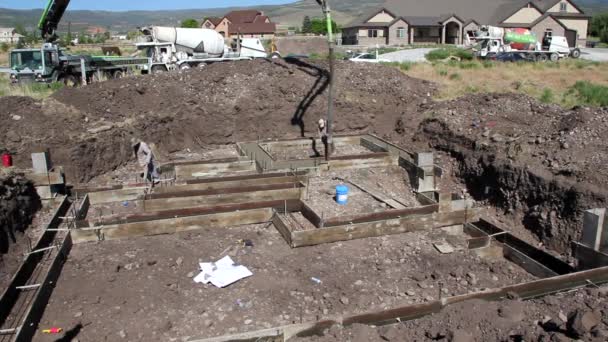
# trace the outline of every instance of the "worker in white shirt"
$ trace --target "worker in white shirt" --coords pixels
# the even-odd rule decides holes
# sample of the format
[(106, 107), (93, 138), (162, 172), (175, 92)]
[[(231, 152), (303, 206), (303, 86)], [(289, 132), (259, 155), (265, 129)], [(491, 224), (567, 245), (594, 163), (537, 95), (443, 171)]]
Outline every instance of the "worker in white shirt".
[(155, 162), (154, 155), (148, 144), (140, 140), (134, 138), (131, 140), (132, 144), (134, 153), (136, 155), (139, 165), (144, 168), (143, 177), (150, 181), (154, 184), (158, 183), (159, 179), (158, 168)]

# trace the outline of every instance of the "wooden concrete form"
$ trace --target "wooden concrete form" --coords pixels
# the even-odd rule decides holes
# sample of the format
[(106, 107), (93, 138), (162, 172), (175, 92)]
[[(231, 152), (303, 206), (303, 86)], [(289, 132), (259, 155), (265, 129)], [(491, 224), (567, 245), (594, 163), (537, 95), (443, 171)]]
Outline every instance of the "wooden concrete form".
[(273, 208), (261, 208), (232, 212), (227, 212), (193, 216), (130, 223), (91, 227), (89, 228), (79, 228), (71, 231), (72, 239), (74, 243), (121, 239), (135, 237), (169, 234), (206, 228), (222, 228), (226, 227), (250, 224), (256, 224), (271, 221), (273, 214)]
[(599, 268), (547, 278), (534, 281), (485, 290), (457, 296), (441, 298), (426, 303), (401, 306), (389, 309), (348, 316), (332, 317), (316, 322), (290, 325), (256, 331), (210, 338), (194, 339), (188, 341), (193, 342), (230, 342), (253, 341), (280, 341), (285, 342), (294, 337), (304, 337), (316, 335), (323, 335), (323, 331), (334, 325), (350, 326), (354, 324), (361, 324), (379, 326), (398, 323), (426, 316), (430, 314), (437, 313), (447, 306), (473, 299), (495, 301), (507, 298), (510, 294), (514, 294), (525, 300), (586, 286), (590, 284), (601, 284), (608, 283), (608, 267)]
[(132, 188), (128, 188), (112, 190), (90, 192), (86, 193), (88, 194), (91, 205), (103, 204), (108, 203), (116, 202), (131, 201), (136, 200), (144, 195), (148, 189), (148, 187), (134, 187)]
[(583, 244), (575, 242), (572, 242), (575, 257), (578, 261), (578, 268), (584, 270), (608, 266), (608, 254), (593, 249)]
[[(298, 211), (317, 228), (305, 230), (297, 230), (292, 227), (280, 216), (287, 213), (279, 211), (273, 218), (273, 224), (292, 248), (370, 237), (374, 237), (457, 225), (472, 221), (478, 220), (481, 210), (476, 208), (464, 208), (460, 210), (448, 210), (440, 211), (440, 208), (452, 208), (442, 203), (413, 208), (408, 208), (375, 213), (345, 216), (326, 220), (322, 218), (303, 202)], [(442, 201), (446, 200), (446, 196), (441, 196)]]
[(176, 179), (187, 179), (205, 177), (213, 177), (225, 173), (233, 173), (256, 172), (257, 170), (254, 162), (249, 160), (242, 160), (237, 161), (220, 163), (209, 163), (183, 164), (175, 165), (175, 173)]
[(270, 177), (228, 181), (210, 182), (201, 182), (203, 183), (190, 182), (186, 184), (180, 184), (172, 186), (157, 188), (153, 189), (153, 193), (168, 193), (178, 191), (216, 190), (247, 187), (254, 186), (291, 183), (298, 182), (302, 182), (306, 180), (307, 176), (290, 176)]
[[(57, 234), (57, 230), (64, 221), (60, 218), (65, 216), (72, 204), (67, 197), (64, 197), (39, 239), (33, 247), (33, 251), (44, 251), (39, 253), (28, 253), (7, 287), (0, 298), (0, 327), (4, 326), (9, 318), (15, 319), (17, 316), (18, 322), (13, 322), (16, 328), (10, 341), (31, 341), (50, 295), (59, 276), (60, 270), (72, 246), (69, 234), (65, 234), (59, 243), (59, 248), (48, 248), (55, 245)], [(52, 258), (48, 268), (43, 268), (40, 264), (50, 256)], [(14, 313), (16, 303), (20, 303), (16, 309), (18, 313)], [(30, 284), (32, 280), (38, 284)], [(21, 298), (26, 294), (28, 298)], [(42, 269), (41, 273), (35, 272)], [(29, 285), (40, 285), (33, 287)]]
[(300, 199), (305, 188), (300, 184), (293, 183), (281, 189), (266, 190), (218, 195), (207, 195), (183, 197), (162, 198), (147, 200), (140, 200), (136, 201), (137, 205), (143, 208), (145, 212), (165, 210), (215, 206), (220, 205), (233, 204), (279, 200)]
[(60, 171), (53, 171), (46, 173), (42, 173), (26, 172), (25, 175), (26, 178), (32, 181), (35, 186), (44, 186), (57, 185), (61, 185), (65, 184), (65, 180), (63, 174), (63, 172), (59, 170)]

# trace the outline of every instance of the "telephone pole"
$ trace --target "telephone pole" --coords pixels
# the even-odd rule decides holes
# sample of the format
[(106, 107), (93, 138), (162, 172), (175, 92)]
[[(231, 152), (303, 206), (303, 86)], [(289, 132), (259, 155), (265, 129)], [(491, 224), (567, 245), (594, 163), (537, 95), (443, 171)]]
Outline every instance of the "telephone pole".
[(334, 68), (334, 49), (333, 26), (331, 16), (331, 12), (329, 0), (316, 0), (318, 4), (322, 7), (322, 11), (324, 12), (327, 25), (327, 32), (329, 55), (328, 54), (329, 64), (329, 86), (327, 118), (327, 144), (325, 154), (327, 160), (329, 160), (334, 149), (333, 138), (333, 116)]

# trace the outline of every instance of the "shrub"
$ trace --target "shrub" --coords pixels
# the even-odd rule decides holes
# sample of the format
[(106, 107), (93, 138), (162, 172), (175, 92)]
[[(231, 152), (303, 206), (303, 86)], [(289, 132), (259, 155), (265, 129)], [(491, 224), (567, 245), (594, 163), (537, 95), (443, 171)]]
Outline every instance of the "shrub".
[(472, 51), (463, 49), (460, 48), (448, 47), (446, 48), (442, 48), (433, 50), (429, 52), (425, 55), (426, 59), (430, 61), (443, 60), (447, 59), (449, 57), (454, 56), (459, 58), (462, 60), (466, 60), (468, 61), (473, 60), (474, 57)]
[(399, 64), (399, 68), (403, 71), (409, 71), (411, 69), (412, 65), (412, 63), (410, 62), (404, 62)]
[(482, 62), (483, 67), (486, 68), (492, 68), (494, 67), (494, 63), (491, 61), (486, 60)]
[(438, 49), (430, 51), (425, 55), (426, 59), (430, 61), (442, 60), (448, 58), (451, 54), (449, 50), (444, 48), (440, 49)]
[(461, 75), (458, 73), (454, 73), (449, 76), (450, 81), (451, 80), (459, 80), (461, 79)]
[(608, 106), (608, 87), (600, 85), (594, 84), (588, 81), (577, 81), (570, 89), (568, 92), (575, 95), (578, 100), (583, 104), (598, 106)]
[(456, 54), (457, 58), (458, 57), (462, 60), (473, 60), (474, 57), (472, 51), (468, 50), (461, 49), (457, 49)]
[(442, 69), (438, 70), (439, 75), (442, 76), (446, 76), (448, 75), (448, 71), (445, 69)]
[(4, 42), (0, 44), (0, 51), (2, 51), (4, 53), (8, 52), (9, 49), (9, 45), (5, 42)]
[(460, 68), (463, 69), (474, 69), (479, 68), (479, 64), (475, 62), (461, 62), (459, 65)]
[(552, 90), (548, 88), (544, 88), (540, 98), (540, 101), (543, 103), (549, 103), (553, 102), (554, 98), (554, 96)]

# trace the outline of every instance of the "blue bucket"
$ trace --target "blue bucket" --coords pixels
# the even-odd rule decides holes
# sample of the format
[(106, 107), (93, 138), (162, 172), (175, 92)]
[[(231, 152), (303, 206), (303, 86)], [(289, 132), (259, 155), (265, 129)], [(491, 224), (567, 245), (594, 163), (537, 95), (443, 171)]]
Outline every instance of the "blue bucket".
[(349, 189), (347, 186), (343, 185), (337, 185), (336, 188), (336, 202), (341, 205), (346, 205), (348, 201), (348, 195)]

